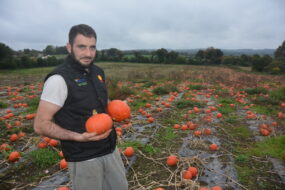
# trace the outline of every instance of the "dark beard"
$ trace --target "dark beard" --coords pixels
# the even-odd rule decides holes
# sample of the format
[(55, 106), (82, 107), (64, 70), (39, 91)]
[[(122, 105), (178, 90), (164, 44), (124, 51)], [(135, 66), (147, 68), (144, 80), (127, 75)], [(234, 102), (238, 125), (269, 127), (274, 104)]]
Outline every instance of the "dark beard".
[(76, 59), (74, 53), (72, 49), (70, 55), (72, 59), (83, 67), (85, 68), (89, 68), (93, 63), (95, 59), (95, 56), (93, 59), (90, 63), (89, 65), (85, 65), (81, 64), (79, 60)]

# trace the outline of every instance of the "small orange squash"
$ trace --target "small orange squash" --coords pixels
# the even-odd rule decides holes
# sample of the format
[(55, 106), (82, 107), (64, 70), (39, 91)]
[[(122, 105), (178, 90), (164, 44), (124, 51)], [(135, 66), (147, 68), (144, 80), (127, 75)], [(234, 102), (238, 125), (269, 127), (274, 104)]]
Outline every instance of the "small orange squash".
[(167, 165), (170, 166), (174, 166), (177, 164), (177, 160), (178, 161), (176, 156), (174, 155), (170, 155), (167, 159)]
[(108, 114), (110, 115), (113, 120), (118, 121), (122, 121), (130, 117), (131, 112), (130, 108), (127, 103), (123, 102), (125, 101), (117, 100), (113, 100), (108, 104), (107, 109)]
[(21, 156), (19, 152), (15, 151), (16, 152), (11, 152), (9, 155), (8, 160), (12, 162), (18, 161)]
[(134, 155), (134, 151), (133, 147), (127, 147), (124, 152), (123, 152), (125, 156), (130, 157), (132, 157)]
[(100, 114), (96, 114), (92, 116), (87, 120), (85, 125), (86, 129), (87, 132), (91, 133), (95, 132), (98, 135), (103, 133), (112, 128), (113, 122), (111, 118), (108, 114), (102, 113)]

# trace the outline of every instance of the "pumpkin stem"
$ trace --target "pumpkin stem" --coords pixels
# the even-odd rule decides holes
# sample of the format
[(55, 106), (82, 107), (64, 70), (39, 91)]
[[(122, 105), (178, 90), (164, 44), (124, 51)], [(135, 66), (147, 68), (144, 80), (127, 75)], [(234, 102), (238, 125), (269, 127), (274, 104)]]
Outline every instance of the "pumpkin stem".
[(95, 110), (94, 108), (92, 114), (95, 115), (97, 114), (96, 108)]

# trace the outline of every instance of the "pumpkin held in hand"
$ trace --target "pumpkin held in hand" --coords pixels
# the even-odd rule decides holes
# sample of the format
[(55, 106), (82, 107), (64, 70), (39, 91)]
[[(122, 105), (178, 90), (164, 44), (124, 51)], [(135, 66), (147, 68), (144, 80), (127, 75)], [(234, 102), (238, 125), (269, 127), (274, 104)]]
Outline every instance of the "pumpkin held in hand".
[(117, 100), (113, 100), (108, 104), (107, 109), (108, 114), (110, 115), (113, 120), (118, 121), (122, 121), (130, 117), (131, 112), (130, 108), (127, 103), (123, 102), (125, 101)]
[(86, 129), (87, 132), (91, 133), (95, 132), (98, 136), (99, 135), (103, 133), (112, 128), (112, 126), (113, 122), (111, 118), (108, 114), (102, 113), (100, 114), (96, 114), (92, 116), (87, 120), (85, 125)]

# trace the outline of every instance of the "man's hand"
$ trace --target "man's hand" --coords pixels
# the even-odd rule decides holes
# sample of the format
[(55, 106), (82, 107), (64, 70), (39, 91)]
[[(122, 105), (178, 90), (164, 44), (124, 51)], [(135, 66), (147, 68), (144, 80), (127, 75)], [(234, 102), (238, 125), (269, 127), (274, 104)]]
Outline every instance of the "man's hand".
[(105, 133), (98, 135), (95, 133), (89, 133), (87, 132), (80, 134), (76, 137), (76, 141), (83, 142), (93, 141), (97, 141), (102, 139), (107, 138), (112, 130), (113, 129), (110, 129), (105, 132)]

